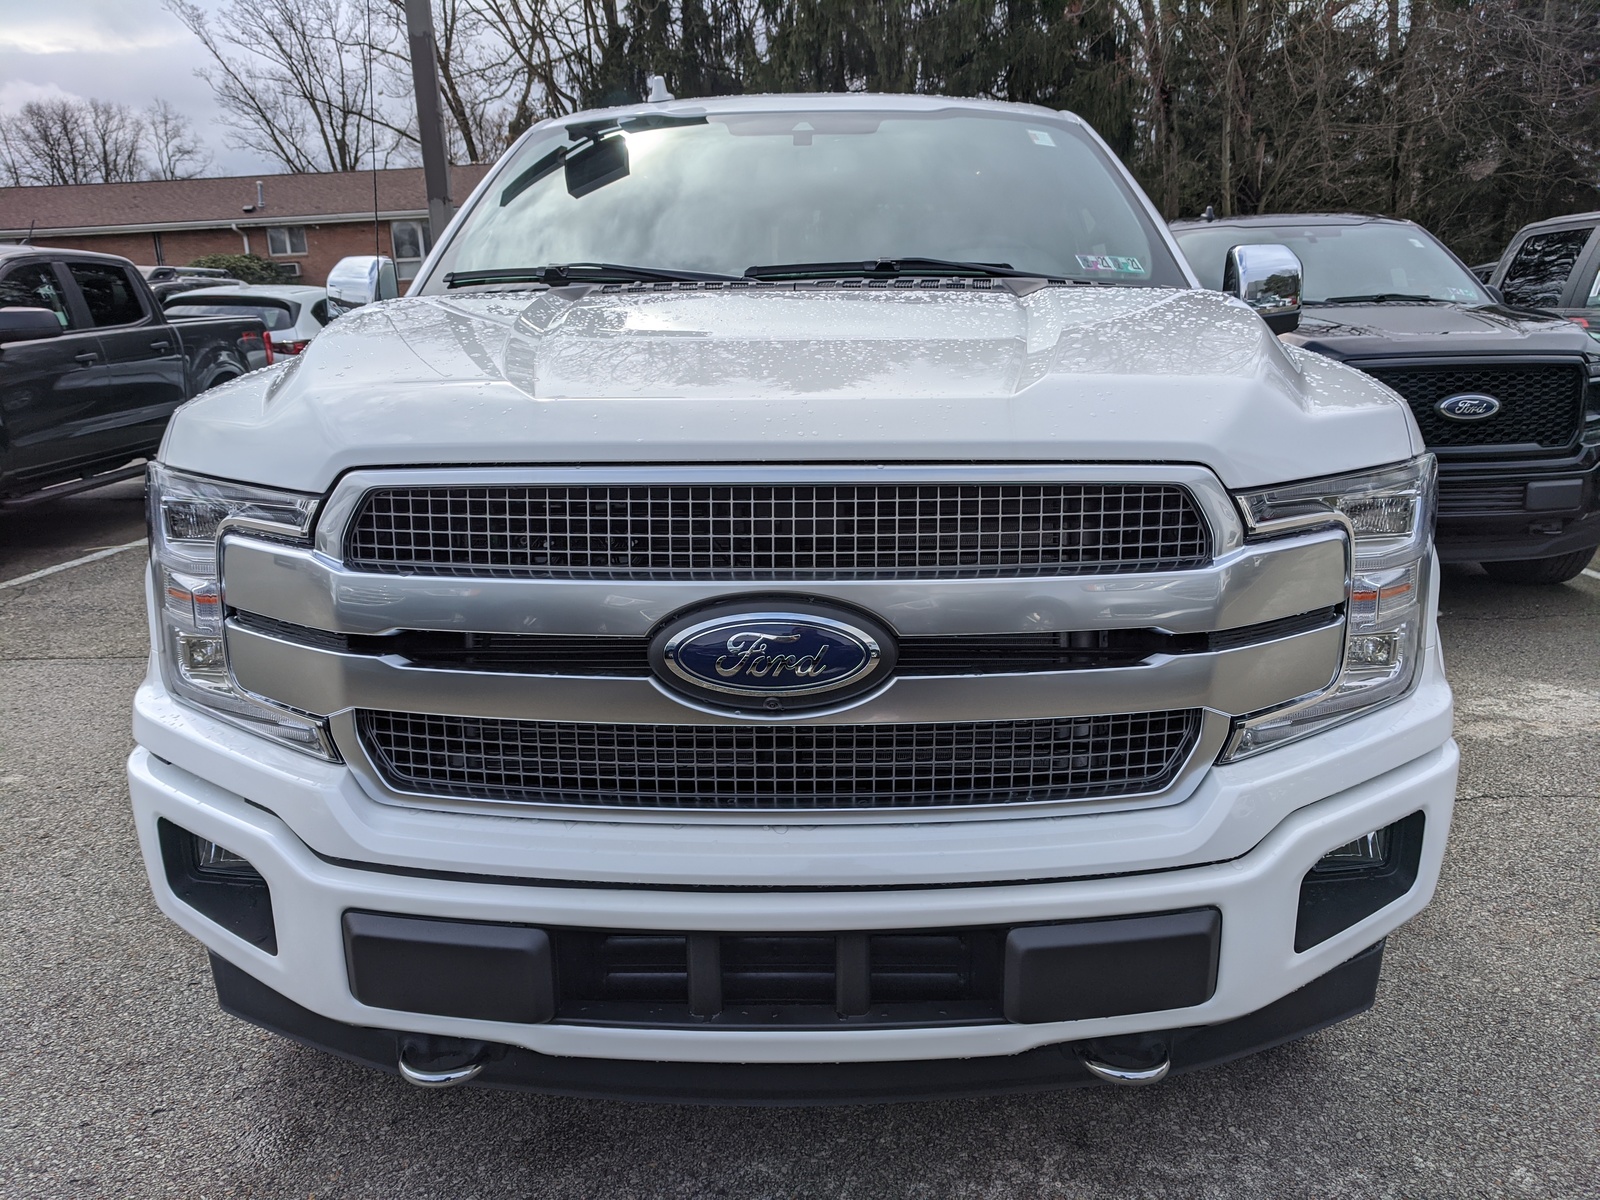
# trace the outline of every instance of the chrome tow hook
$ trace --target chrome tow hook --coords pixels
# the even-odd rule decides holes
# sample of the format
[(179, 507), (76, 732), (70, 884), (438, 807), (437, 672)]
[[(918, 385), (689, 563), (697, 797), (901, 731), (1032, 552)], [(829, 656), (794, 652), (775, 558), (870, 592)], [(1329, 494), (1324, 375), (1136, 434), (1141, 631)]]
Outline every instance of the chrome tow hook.
[(1164, 1034), (1136, 1034), (1089, 1040), (1076, 1045), (1077, 1057), (1092, 1075), (1103, 1082), (1124, 1086), (1144, 1086), (1157, 1083), (1166, 1077), (1171, 1067), (1171, 1040)]
[(489, 1060), (489, 1047), (481, 1044), (479, 1049), (465, 1062), (451, 1067), (421, 1067), (408, 1060), (426, 1048), (409, 1038), (402, 1041), (397, 1058), (397, 1067), (400, 1074), (408, 1083), (421, 1088), (440, 1089), (452, 1087), (469, 1082), (482, 1072)]
[(1085, 1067), (1095, 1076), (1105, 1082), (1125, 1086), (1141, 1086), (1157, 1083), (1167, 1075), (1171, 1065), (1170, 1059), (1165, 1059), (1154, 1066), (1140, 1069), (1117, 1067), (1085, 1056), (1082, 1060)]

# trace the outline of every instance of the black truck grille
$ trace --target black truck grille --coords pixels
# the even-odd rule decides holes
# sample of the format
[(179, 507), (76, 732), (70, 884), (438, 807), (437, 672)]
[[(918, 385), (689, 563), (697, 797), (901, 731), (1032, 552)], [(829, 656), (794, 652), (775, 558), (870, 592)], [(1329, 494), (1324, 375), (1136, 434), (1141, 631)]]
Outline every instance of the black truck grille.
[(981, 483), (977, 484), (386, 487), (366, 494), (346, 536), (345, 561), (352, 570), (470, 576), (737, 580), (1060, 575), (1167, 571), (1201, 566), (1209, 557), (1208, 529), (1189, 490), (1178, 485)]
[(387, 784), (406, 793), (515, 802), (653, 809), (776, 811), (911, 809), (1121, 796), (1159, 790), (1173, 780), (1199, 735), (1199, 709), (1038, 720), (899, 724), (727, 726), (601, 724), (508, 720), (362, 710), (356, 714), (360, 737)]
[[(1457, 448), (1519, 446), (1561, 449), (1570, 445), (1580, 430), (1586, 376), (1580, 364), (1508, 363), (1370, 367), (1363, 369), (1398, 392), (1409, 404), (1429, 448)], [(1448, 397), (1468, 393), (1486, 394), (1500, 401), (1501, 409), (1490, 418), (1474, 421), (1451, 421), (1438, 412), (1434, 405)]]

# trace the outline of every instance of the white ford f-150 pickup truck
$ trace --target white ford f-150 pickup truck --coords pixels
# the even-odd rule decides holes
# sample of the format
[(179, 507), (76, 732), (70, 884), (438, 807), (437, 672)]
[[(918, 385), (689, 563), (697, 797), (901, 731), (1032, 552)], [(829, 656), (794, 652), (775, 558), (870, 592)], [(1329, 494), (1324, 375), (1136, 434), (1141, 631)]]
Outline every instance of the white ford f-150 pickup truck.
[(666, 101), (554, 119), (530, 130), (476, 190), (402, 299), (357, 308), (296, 358), (207, 393), (177, 412), (151, 475), (150, 675), (137, 694), (130, 782), (138, 833), (159, 907), (208, 948), (221, 1005), (248, 1021), (433, 1087), (465, 1082), (634, 1098), (800, 1102), (1014, 1091), (1101, 1080), (1140, 1084), (1279, 1043), (1362, 1011), (1373, 1003), (1385, 937), (1428, 904), (1441, 868), (1458, 767), (1435, 623), (1434, 468), (1408, 407), (1379, 382), (1273, 336), (1295, 305), (1294, 264), (1266, 246), (1233, 255), (1228, 296), (1199, 289), (1156, 211), (1094, 131), (1067, 113), (978, 101), (851, 95)]

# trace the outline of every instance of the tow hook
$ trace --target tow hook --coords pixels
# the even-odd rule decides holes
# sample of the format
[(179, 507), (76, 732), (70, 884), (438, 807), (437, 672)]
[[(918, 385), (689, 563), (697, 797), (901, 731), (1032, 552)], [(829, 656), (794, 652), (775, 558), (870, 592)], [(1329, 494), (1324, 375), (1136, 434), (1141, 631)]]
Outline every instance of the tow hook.
[(1081, 1062), (1092, 1075), (1104, 1082), (1125, 1086), (1143, 1086), (1159, 1082), (1168, 1075), (1171, 1065), (1170, 1045), (1164, 1037), (1147, 1035), (1096, 1039), (1080, 1043), (1076, 1048)]
[(1167, 1074), (1170, 1068), (1170, 1058), (1152, 1067), (1140, 1069), (1118, 1067), (1090, 1058), (1083, 1058), (1084, 1066), (1095, 1076), (1105, 1082), (1126, 1086), (1143, 1086), (1161, 1081)]
[(408, 1083), (421, 1088), (436, 1089), (450, 1088), (471, 1081), (483, 1071), (491, 1056), (489, 1043), (414, 1036), (401, 1038), (397, 1059), (397, 1067), (400, 1074)]

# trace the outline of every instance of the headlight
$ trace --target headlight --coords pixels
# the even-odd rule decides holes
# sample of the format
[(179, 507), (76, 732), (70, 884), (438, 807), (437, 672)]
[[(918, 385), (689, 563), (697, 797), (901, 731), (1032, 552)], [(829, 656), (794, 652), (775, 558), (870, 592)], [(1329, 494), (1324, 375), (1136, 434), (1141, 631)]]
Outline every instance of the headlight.
[(149, 538), (157, 597), (158, 653), (167, 687), (174, 696), (255, 733), (324, 758), (337, 759), (321, 719), (249, 696), (234, 685), (227, 663), (223, 631), (224, 615), (218, 564), (220, 536), (232, 527), (269, 539), (307, 543), (319, 498), (178, 473), (158, 463), (150, 465), (148, 478)]
[(1315, 696), (1239, 720), (1222, 761), (1235, 760), (1311, 734), (1400, 698), (1413, 687), (1423, 646), (1427, 608), (1424, 595), (1430, 563), (1435, 495), (1435, 460), (1430, 454), (1401, 465), (1369, 472), (1293, 484), (1238, 495), (1251, 534), (1261, 538), (1327, 524), (1343, 525), (1350, 533), (1353, 557), (1347, 607), (1347, 635), (1341, 671), (1329, 688)]

